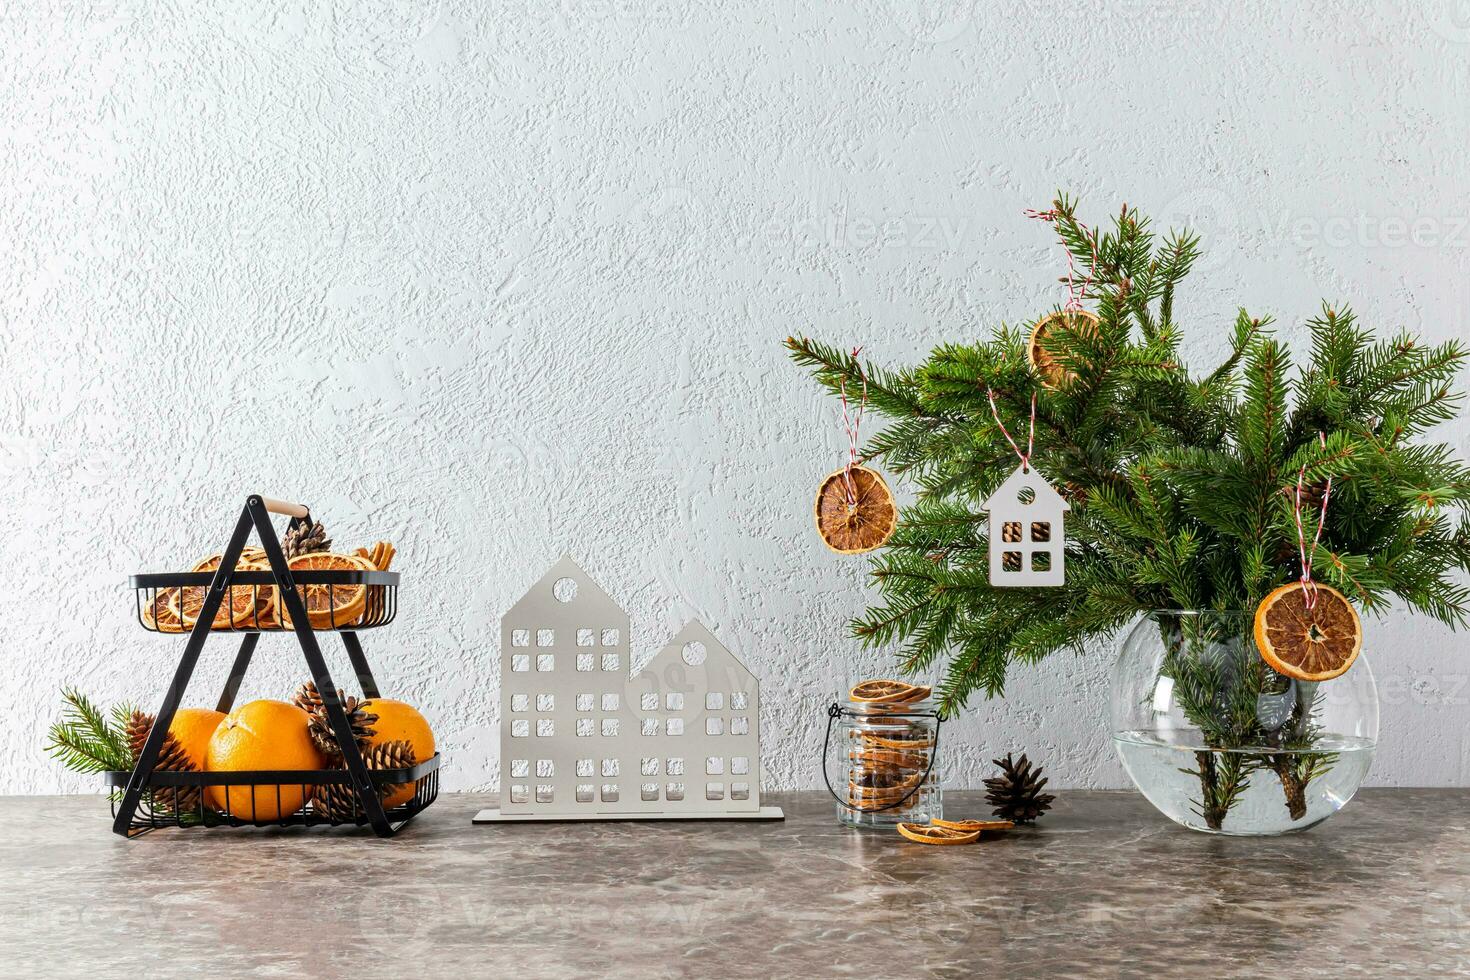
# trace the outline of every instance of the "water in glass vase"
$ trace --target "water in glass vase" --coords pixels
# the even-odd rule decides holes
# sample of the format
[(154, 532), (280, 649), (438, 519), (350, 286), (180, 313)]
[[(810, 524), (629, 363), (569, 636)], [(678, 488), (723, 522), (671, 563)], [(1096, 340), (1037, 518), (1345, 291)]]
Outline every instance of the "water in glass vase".
[(1179, 824), (1196, 830), (1231, 835), (1271, 835), (1306, 829), (1326, 819), (1347, 803), (1362, 782), (1371, 763), (1376, 742), (1366, 738), (1324, 734), (1313, 740), (1311, 751), (1252, 748), (1223, 750), (1205, 748), (1196, 731), (1116, 731), (1113, 740), (1134, 782), (1154, 806)]

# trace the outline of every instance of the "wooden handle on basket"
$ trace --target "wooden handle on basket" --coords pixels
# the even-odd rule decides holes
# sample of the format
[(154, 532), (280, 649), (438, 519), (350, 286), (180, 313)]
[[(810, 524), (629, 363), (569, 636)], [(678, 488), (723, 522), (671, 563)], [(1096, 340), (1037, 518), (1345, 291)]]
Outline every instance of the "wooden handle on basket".
[(303, 519), (309, 517), (309, 509), (306, 505), (290, 503), (262, 496), (261, 501), (267, 512)]

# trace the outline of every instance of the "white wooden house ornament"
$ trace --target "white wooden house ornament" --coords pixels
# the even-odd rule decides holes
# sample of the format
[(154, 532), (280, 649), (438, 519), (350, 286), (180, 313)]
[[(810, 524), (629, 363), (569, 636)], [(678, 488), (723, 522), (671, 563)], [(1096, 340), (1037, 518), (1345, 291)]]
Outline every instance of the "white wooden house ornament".
[(981, 505), (988, 513), (989, 537), (989, 580), (993, 587), (1061, 586), (1065, 580), (1064, 556), (1065, 552), (1064, 515), (1070, 508), (1064, 498), (1033, 468), (1022, 464)]
[(501, 624), (500, 765), (500, 806), (478, 812), (474, 823), (550, 820), (669, 819), (783, 819), (780, 808), (760, 805), (759, 685), (752, 673), (701, 624), (691, 621), (640, 672), (630, 676), (629, 616), (569, 558), (563, 557), (504, 617)]

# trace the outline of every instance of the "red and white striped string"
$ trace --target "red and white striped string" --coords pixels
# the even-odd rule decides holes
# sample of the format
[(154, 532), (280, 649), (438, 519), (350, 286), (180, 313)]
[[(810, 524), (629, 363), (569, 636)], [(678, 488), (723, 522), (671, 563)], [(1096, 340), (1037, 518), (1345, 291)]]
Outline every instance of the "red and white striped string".
[[(1068, 298), (1063, 310), (1067, 312), (1079, 312), (1083, 310), (1082, 300), (1087, 286), (1091, 283), (1090, 275), (1083, 277), (1080, 286), (1078, 282), (1078, 274), (1071, 249), (1064, 246), (1068, 267), (1067, 280)], [(1061, 216), (1055, 208), (1044, 211), (1027, 208), (1023, 213), (1028, 217), (1035, 218), (1050, 223), (1056, 223)], [(1082, 222), (1075, 222), (1088, 238), (1092, 248), (1092, 263), (1095, 268), (1097, 262), (1096, 239)]]
[[(855, 508), (857, 504), (855, 488), (851, 476), (851, 471), (858, 462), (859, 430), (867, 400), (867, 386), (865, 372), (859, 362), (858, 369), (862, 382), (862, 396), (855, 413), (850, 416), (844, 378), (840, 386), (843, 425), (848, 439), (849, 453), (848, 460), (844, 469), (844, 491), (845, 501), (849, 509)], [(860, 345), (852, 348), (851, 356), (855, 361), (864, 349)]]
[[(1305, 606), (1309, 610), (1314, 609), (1317, 601), (1317, 586), (1312, 576), (1312, 566), (1321, 536), (1332, 488), (1332, 476), (1328, 476), (1321, 503), (1317, 527), (1309, 550), (1306, 542), (1302, 514), (1302, 495), (1307, 464), (1303, 463), (1300, 469), (1293, 500), (1293, 511), (1299, 542), (1299, 551), (1302, 569), (1301, 580), (1304, 587)], [(1319, 443), (1322, 448), (1326, 447), (1325, 434), (1319, 431)]]
[(1029, 472), (1029, 463), (1034, 447), (1034, 440), (1036, 397), (1033, 391), (1030, 402), (1030, 418), (1028, 430), (1027, 447), (1024, 454), (999, 417), (993, 391), (987, 386), (987, 394), (994, 419), (998, 427), (1020, 459), (1022, 466), (1023, 472)]

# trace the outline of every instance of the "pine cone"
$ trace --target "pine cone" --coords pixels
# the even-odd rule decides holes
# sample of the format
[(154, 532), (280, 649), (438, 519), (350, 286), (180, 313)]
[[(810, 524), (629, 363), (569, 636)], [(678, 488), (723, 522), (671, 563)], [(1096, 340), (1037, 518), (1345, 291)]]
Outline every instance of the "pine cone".
[[(199, 787), (157, 787), (150, 791), (151, 802), (162, 813), (188, 814), (199, 809), (201, 791)], [(188, 757), (183, 747), (170, 732), (164, 736), (154, 771), (187, 772), (196, 771), (196, 766)], [(131, 714), (125, 727), (125, 734), (135, 767), (156, 717), (136, 710)]]
[(331, 544), (331, 539), (327, 537), (324, 527), (321, 522), (312, 522), (308, 519), (289, 528), (282, 539), (284, 555), (288, 560), (299, 555), (318, 552), (329, 551)]
[[(357, 794), (349, 783), (331, 783), (315, 786), (313, 793), (313, 809), (335, 821), (344, 822), (355, 822), (365, 817)], [(396, 740), (363, 749), (363, 756), (369, 770), (406, 769), (416, 765), (412, 744), (406, 740)], [(377, 785), (379, 799), (385, 799), (399, 784), (386, 783)]]
[[(293, 696), (292, 702), (310, 715), (308, 732), (319, 750), (331, 760), (340, 760), (341, 754), (338, 744), (319, 691), (314, 682), (309, 681), (301, 685)], [(363, 709), (364, 701), (347, 695), (340, 688), (337, 693), (347, 715), (352, 732), (360, 751), (364, 750), (375, 732), (372, 726), (378, 716)]]
[(1009, 753), (1004, 759), (993, 760), (1002, 770), (1002, 775), (984, 780), (987, 790), (986, 801), (994, 807), (993, 812), (996, 816), (1018, 823), (1031, 823), (1047, 811), (1055, 799), (1053, 795), (1041, 792), (1047, 782), (1039, 766), (1034, 768), (1025, 754), (1016, 762)]

